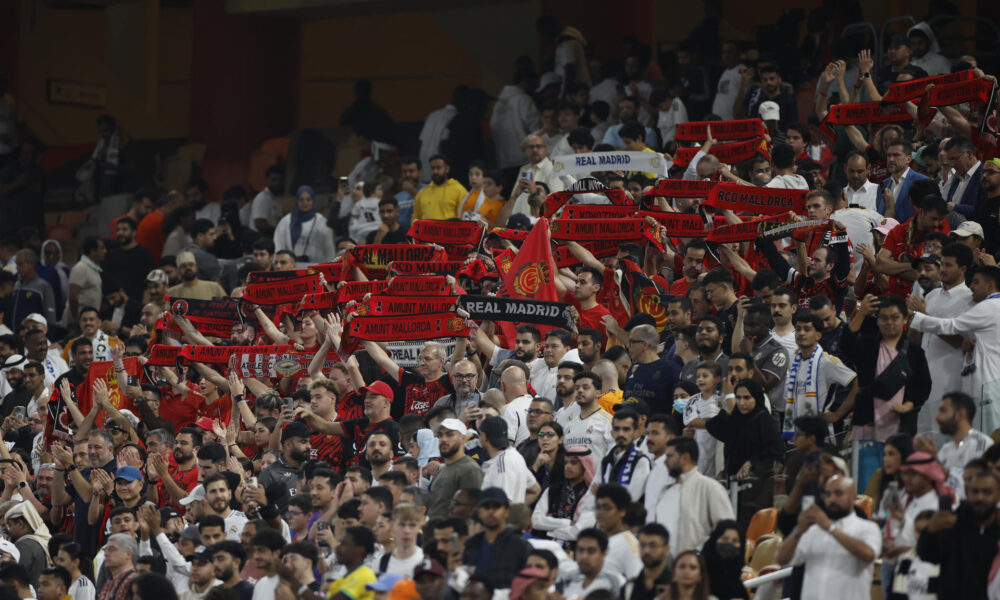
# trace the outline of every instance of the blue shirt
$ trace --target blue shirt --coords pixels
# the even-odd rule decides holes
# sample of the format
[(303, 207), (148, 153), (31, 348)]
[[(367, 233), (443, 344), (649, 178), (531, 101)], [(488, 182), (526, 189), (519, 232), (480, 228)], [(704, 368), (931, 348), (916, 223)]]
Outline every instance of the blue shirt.
[[(414, 207), (414, 197), (408, 192), (404, 190), (396, 194), (393, 198), (397, 201), (400, 211), (399, 222), (403, 229), (408, 231), (411, 224)], [(426, 183), (421, 183), (418, 188), (418, 192), (426, 186)]]

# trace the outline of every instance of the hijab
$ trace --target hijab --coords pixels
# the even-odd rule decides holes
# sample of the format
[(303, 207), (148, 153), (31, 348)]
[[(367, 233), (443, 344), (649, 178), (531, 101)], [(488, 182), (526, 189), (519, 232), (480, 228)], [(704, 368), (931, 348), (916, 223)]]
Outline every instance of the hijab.
[[(707, 564), (707, 577), (710, 583), (711, 592), (715, 597), (728, 599), (737, 598), (748, 598), (748, 594), (740, 579), (744, 562), (746, 547), (745, 539), (740, 525), (734, 520), (723, 520), (718, 523), (701, 550)], [(738, 554), (721, 556), (718, 549), (718, 541), (726, 531), (732, 529), (736, 530), (740, 540)]]
[[(301, 185), (296, 192), (296, 200), (293, 204), (291, 212), (290, 233), (292, 244), (296, 244), (302, 232), (302, 225), (307, 222), (312, 221), (316, 214), (315, 205), (315, 193), (312, 187), (307, 185)], [(299, 211), (298, 203), (298, 199), (303, 193), (307, 193), (313, 198), (314, 204), (312, 209), (306, 212)]]

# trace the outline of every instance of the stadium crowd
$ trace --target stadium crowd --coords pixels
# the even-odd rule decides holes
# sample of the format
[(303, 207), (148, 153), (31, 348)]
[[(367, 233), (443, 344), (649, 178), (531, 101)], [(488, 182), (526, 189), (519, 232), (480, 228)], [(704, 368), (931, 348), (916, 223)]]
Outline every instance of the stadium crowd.
[[(137, 189), (129, 139), (112, 116), (101, 116), (90, 168), (98, 196), (131, 192), (131, 205), (100, 235), (82, 240), (78, 262), (66, 264), (60, 242), (38, 234), (39, 141), (23, 137), (0, 169), (5, 236), (0, 242), (0, 480), (0, 598), (99, 600), (636, 599), (829, 598), (1000, 598), (1000, 185), (996, 132), (996, 77), (978, 68), (974, 55), (946, 58), (926, 23), (892, 36), (877, 69), (875, 47), (814, 47), (796, 68), (742, 43), (683, 44), (666, 76), (643, 44), (630, 43), (625, 58), (592, 68), (582, 32), (545, 17), (538, 30), (553, 50), (540, 74), (525, 62), (495, 98), (460, 86), (447, 106), (427, 116), (415, 155), (399, 155), (390, 116), (371, 99), (371, 84), (362, 80), (341, 122), (367, 141), (363, 156), (326, 199), (304, 184), (288, 199), (284, 165), (268, 168), (266, 188), (249, 193), (237, 184), (217, 198), (200, 179), (182, 190)], [(810, 114), (800, 114), (800, 85), (817, 84)]]

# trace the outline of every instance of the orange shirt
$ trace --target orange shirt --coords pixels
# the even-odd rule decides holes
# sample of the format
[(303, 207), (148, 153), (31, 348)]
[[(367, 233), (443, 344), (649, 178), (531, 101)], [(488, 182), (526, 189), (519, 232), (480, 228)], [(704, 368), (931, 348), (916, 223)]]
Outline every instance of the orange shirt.
[(166, 238), (161, 229), (164, 218), (164, 214), (159, 210), (155, 210), (144, 217), (139, 224), (136, 234), (136, 240), (138, 244), (146, 248), (153, 256), (154, 260), (159, 261), (161, 257)]
[[(485, 198), (479, 208), (477, 214), (483, 217), (491, 224), (495, 223), (496, 219), (505, 203), (502, 199), (493, 199)], [(457, 215), (459, 219), (465, 219), (465, 214), (473, 212), (480, 195), (484, 193), (480, 190), (471, 190), (459, 208)]]

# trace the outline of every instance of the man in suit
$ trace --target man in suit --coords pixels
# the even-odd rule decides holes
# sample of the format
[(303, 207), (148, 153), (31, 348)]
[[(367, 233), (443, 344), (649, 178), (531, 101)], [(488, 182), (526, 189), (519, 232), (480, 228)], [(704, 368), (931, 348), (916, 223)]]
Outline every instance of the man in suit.
[[(886, 178), (881, 184), (877, 201), (878, 211), (887, 217), (894, 217), (898, 222), (903, 222), (914, 216), (915, 212), (911, 204), (909, 194), (912, 185), (915, 181), (928, 178), (910, 168), (911, 156), (907, 148), (907, 143), (900, 138), (889, 143), (885, 149), (885, 156), (886, 166), (890, 173), (890, 177)], [(890, 198), (895, 200), (893, 206), (886, 206), (885, 191), (890, 193)]]
[(970, 218), (980, 198), (982, 182), (982, 165), (976, 155), (976, 148), (969, 138), (957, 136), (950, 139), (945, 146), (945, 152), (949, 162), (953, 168), (953, 173), (948, 181), (944, 196), (949, 209), (959, 213), (966, 217)]

